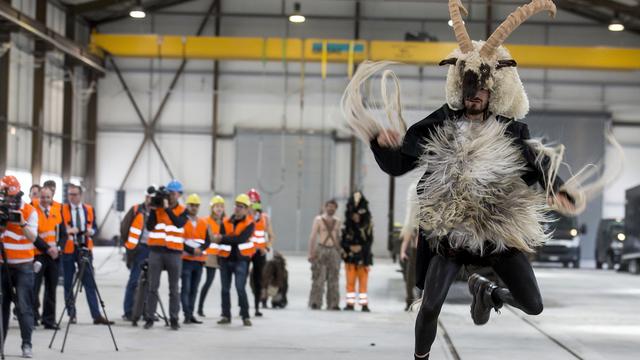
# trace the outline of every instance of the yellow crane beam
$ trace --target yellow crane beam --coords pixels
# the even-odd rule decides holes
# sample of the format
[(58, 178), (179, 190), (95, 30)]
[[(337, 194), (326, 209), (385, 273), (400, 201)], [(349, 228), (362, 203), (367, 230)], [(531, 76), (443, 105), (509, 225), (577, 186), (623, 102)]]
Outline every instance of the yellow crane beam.
[[(390, 60), (409, 64), (426, 65), (437, 64), (457, 47), (457, 43), (441, 42), (409, 42), (366, 40), (275, 38), (227, 37), (157, 35), (103, 34), (95, 33), (91, 38), (91, 48), (97, 55), (106, 52), (116, 57), (185, 59), (278, 61), (335, 62), (353, 63), (365, 60)], [(509, 45), (508, 48), (520, 67), (601, 70), (640, 70), (640, 49), (630, 48), (548, 46), (534, 45)]]

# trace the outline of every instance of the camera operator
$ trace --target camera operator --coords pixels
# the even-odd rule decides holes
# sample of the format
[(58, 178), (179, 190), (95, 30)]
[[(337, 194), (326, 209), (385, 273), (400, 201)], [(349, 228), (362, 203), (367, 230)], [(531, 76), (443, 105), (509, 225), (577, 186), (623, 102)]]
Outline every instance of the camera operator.
[(124, 312), (123, 319), (129, 321), (133, 320), (131, 318), (134, 301), (134, 297), (140, 275), (142, 269), (142, 265), (149, 255), (149, 249), (147, 245), (149, 233), (145, 225), (149, 216), (151, 200), (157, 190), (151, 185), (145, 193), (145, 201), (130, 208), (121, 223), (121, 238), (124, 242), (126, 250), (126, 261), (127, 267), (130, 271), (129, 279), (126, 287), (124, 301)]
[(169, 307), (171, 330), (179, 330), (178, 320), (180, 308), (180, 298), (179, 285), (182, 269), (182, 251), (190, 251), (184, 247), (184, 226), (188, 220), (186, 208), (178, 203), (183, 191), (183, 186), (179, 181), (173, 180), (164, 188), (159, 189), (151, 204), (151, 211), (146, 226), (150, 232), (148, 242), (150, 248), (148, 278), (149, 276), (149, 287), (147, 297), (147, 306), (145, 310), (145, 330), (153, 326), (157, 303), (161, 272), (165, 269), (168, 273), (170, 302)]
[(93, 320), (94, 324), (99, 325), (114, 324), (105, 319), (100, 313), (97, 297), (96, 289), (96, 285), (91, 276), (93, 259), (92, 255), (93, 243), (92, 237), (96, 231), (96, 225), (93, 207), (87, 204), (82, 204), (82, 197), (83, 191), (81, 187), (73, 184), (69, 184), (67, 193), (69, 202), (62, 206), (62, 210), (63, 220), (66, 227), (67, 238), (64, 245), (62, 260), (64, 279), (64, 286), (65, 302), (67, 305), (67, 310), (71, 323), (77, 323), (75, 307), (69, 304), (69, 300), (73, 295), (72, 291), (73, 281), (76, 270), (76, 265), (79, 264), (81, 252), (86, 251), (89, 257), (91, 268), (86, 270), (81, 280)]
[(44, 252), (37, 249), (35, 258), (41, 265), (40, 269), (35, 276), (34, 296), (35, 294), (34, 309), (35, 319), (36, 325), (39, 318), (39, 297), (41, 285), (44, 279), (44, 293), (42, 318), (42, 323), (45, 329), (57, 329), (55, 317), (56, 305), (56, 290), (59, 276), (58, 245), (59, 239), (66, 239), (66, 231), (65, 227), (62, 223), (62, 214), (52, 206), (53, 198), (53, 193), (50, 188), (43, 187), (40, 192), (39, 200), (35, 207), (38, 217), (38, 237), (48, 244), (48, 249)]
[(23, 357), (32, 358), (32, 348), (31, 337), (34, 324), (33, 304), (34, 274), (34, 245), (43, 250), (48, 249), (48, 245), (41, 239), (37, 238), (38, 224), (38, 215), (35, 209), (21, 200), (22, 194), (18, 180), (12, 176), (4, 176), (0, 182), (0, 192), (2, 196), (2, 203), (0, 207), (0, 234), (2, 234), (2, 255), (0, 259), (2, 263), (2, 301), (4, 338), (6, 338), (10, 314), (10, 307), (13, 297), (16, 303), (19, 326), (21, 332)]

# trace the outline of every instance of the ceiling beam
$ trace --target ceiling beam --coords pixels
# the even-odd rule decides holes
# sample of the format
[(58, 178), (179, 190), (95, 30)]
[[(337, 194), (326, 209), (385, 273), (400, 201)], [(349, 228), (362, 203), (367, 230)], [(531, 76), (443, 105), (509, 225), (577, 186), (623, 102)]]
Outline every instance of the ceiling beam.
[[(612, 16), (595, 10), (589, 6), (585, 6), (578, 4), (573, 1), (567, 0), (553, 0), (559, 9), (572, 13), (579, 16), (594, 20), (604, 25), (608, 25), (612, 21)], [(626, 30), (636, 34), (640, 34), (640, 26), (627, 21), (622, 21), (625, 26)]]
[[(143, 4), (143, 8), (144, 8), (146, 12), (150, 13), (170, 7), (185, 3), (194, 0), (158, 0), (147, 4), (149, 5)], [(129, 17), (129, 9), (125, 9), (111, 13), (110, 15), (104, 17), (97, 20), (92, 21), (92, 25), (95, 26), (104, 24), (124, 19)], [(99, 1), (111, 1), (109, 0), (96, 0)]]
[(10, 4), (0, 0), (0, 22), (4, 20), (14, 25), (34, 39), (43, 41), (52, 47), (71, 57), (75, 61), (96, 71), (102, 74), (105, 72), (101, 59), (91, 53), (86, 49), (72, 40), (60, 35), (42, 23), (26, 15), (12, 7)]
[(97, 11), (104, 10), (114, 5), (121, 4), (129, 3), (133, 4), (135, 0), (94, 0), (89, 2), (68, 6), (74, 14), (79, 15), (91, 12)]

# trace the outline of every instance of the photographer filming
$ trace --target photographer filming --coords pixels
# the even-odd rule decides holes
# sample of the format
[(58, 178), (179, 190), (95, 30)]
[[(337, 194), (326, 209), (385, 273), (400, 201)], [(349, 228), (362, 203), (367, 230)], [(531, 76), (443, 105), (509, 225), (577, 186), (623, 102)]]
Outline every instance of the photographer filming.
[(149, 249), (147, 245), (149, 233), (145, 225), (149, 216), (151, 201), (156, 192), (155, 186), (149, 186), (145, 194), (145, 202), (135, 205), (128, 211), (121, 223), (121, 239), (123, 239), (126, 250), (126, 261), (127, 267), (130, 271), (129, 279), (126, 287), (124, 301), (124, 312), (123, 319), (127, 321), (132, 321), (132, 314), (134, 303), (135, 292), (142, 269), (142, 265), (149, 256)]
[(180, 326), (178, 322), (180, 307), (180, 296), (179, 285), (182, 269), (182, 251), (189, 251), (189, 247), (184, 247), (184, 227), (188, 220), (186, 208), (178, 203), (183, 191), (183, 186), (179, 181), (173, 180), (165, 187), (160, 187), (151, 201), (151, 210), (146, 226), (150, 232), (148, 242), (150, 252), (148, 261), (149, 265), (148, 275), (149, 279), (149, 288), (147, 296), (147, 306), (145, 310), (145, 330), (153, 327), (159, 293), (160, 277), (163, 270), (167, 270), (169, 281), (169, 295), (170, 299), (169, 308), (171, 330), (178, 330)]
[[(92, 206), (82, 203), (82, 197), (83, 191), (80, 186), (73, 184), (69, 184), (67, 192), (69, 203), (64, 204), (62, 208), (63, 221), (66, 227), (67, 237), (63, 250), (62, 261), (64, 277), (64, 289), (66, 308), (72, 324), (77, 322), (75, 306), (71, 305), (70, 300), (73, 296), (73, 282), (76, 271), (76, 266), (80, 261), (80, 251), (87, 251), (89, 254), (89, 259), (92, 268), (93, 258), (92, 253), (93, 245), (93, 241), (91, 237), (95, 234), (96, 230), (94, 211)], [(94, 325), (109, 325), (114, 323), (109, 321), (100, 314), (96, 290), (96, 285), (92, 277), (92, 271), (86, 271), (83, 275), (81, 280), (93, 320)]]
[(23, 202), (21, 198), (23, 194), (20, 190), (20, 184), (14, 176), (4, 176), (0, 182), (0, 232), (2, 236), (1, 263), (2, 261), (2, 328), (3, 332), (2, 344), (4, 345), (8, 328), (11, 302), (15, 300), (22, 341), (22, 356), (29, 359), (33, 356), (31, 338), (34, 325), (33, 303), (34, 299), (34, 245), (40, 249), (46, 251), (50, 248), (43, 240), (37, 237), (38, 225), (38, 214), (32, 206)]

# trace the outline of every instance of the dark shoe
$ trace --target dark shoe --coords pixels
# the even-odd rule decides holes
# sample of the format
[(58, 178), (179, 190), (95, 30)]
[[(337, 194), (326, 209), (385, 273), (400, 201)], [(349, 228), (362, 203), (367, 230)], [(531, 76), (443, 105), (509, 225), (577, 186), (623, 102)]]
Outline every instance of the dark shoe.
[(147, 319), (144, 325), (144, 329), (149, 329), (154, 326), (154, 321), (151, 319), (148, 320)]
[(346, 311), (354, 311), (355, 309), (354, 305), (346, 305), (344, 309)]
[(312, 310), (318, 310), (320, 307), (316, 304), (311, 304), (311, 306), (310, 306)]
[(200, 317), (204, 318), (206, 317), (204, 313), (203, 314), (203, 310), (198, 310), (197, 315)]
[(369, 305), (363, 305), (362, 308), (362, 312), (370, 312), (370, 310), (368, 306)]
[(93, 325), (112, 325), (115, 323), (112, 321), (110, 321), (103, 317), (99, 317), (95, 319), (94, 319), (93, 323), (95, 324)]
[(423, 357), (419, 357), (419, 356), (414, 354), (414, 360), (429, 360), (429, 354), (427, 354)]
[(262, 317), (263, 315), (260, 311), (256, 311), (255, 314), (256, 317)]
[(475, 325), (485, 325), (489, 320), (492, 308), (498, 309), (502, 306), (495, 304), (492, 298), (492, 293), (498, 287), (494, 283), (479, 275), (474, 273), (469, 277), (468, 284), (470, 293), (473, 297), (470, 312)]
[(192, 321), (191, 317), (187, 317), (183, 322), (183, 324), (191, 324), (192, 322)]
[(178, 330), (180, 327), (178, 321), (178, 319), (170, 319), (170, 326), (172, 330)]
[(122, 316), (122, 320), (125, 321), (133, 321), (133, 320), (130, 315), (125, 314), (125, 315)]
[(194, 324), (202, 324), (203, 322), (192, 316), (190, 320), (191, 323)]
[(217, 323), (219, 325), (226, 325), (231, 323), (231, 319), (226, 317), (222, 317)]
[(329, 309), (332, 311), (341, 311), (340, 307), (339, 306), (335, 306)]
[(245, 318), (244, 320), (243, 318), (243, 326), (248, 327), (252, 326), (252, 324), (249, 318)]
[(60, 327), (55, 324), (44, 324), (43, 323), (44, 329), (51, 330), (60, 330)]
[(70, 318), (69, 322), (72, 324), (77, 324), (77, 318), (74, 316)]

